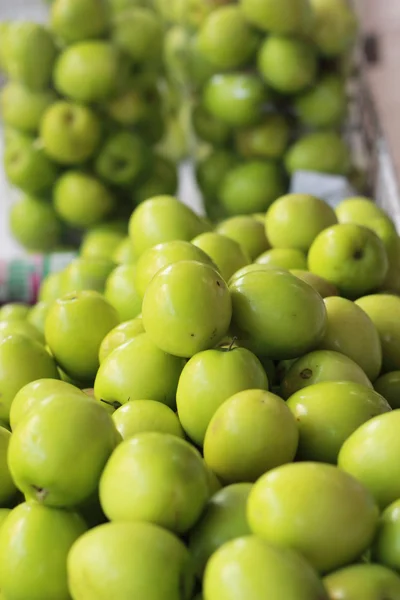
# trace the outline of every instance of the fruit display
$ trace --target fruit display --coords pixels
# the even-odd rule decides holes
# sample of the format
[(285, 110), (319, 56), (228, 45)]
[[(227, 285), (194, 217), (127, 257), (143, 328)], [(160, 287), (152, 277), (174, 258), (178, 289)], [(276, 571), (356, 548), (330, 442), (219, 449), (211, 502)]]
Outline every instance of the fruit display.
[(35, 306), (11, 302), (0, 307), (0, 596), (6, 600), (234, 600), (400, 600), (399, 452), (400, 356), (399, 306), (400, 240), (389, 217), (367, 197), (347, 198), (334, 209), (316, 196), (289, 193), (277, 199), (265, 214), (231, 216), (214, 226), (172, 195), (154, 196), (139, 204), (130, 215), (127, 233), (115, 226), (99, 226), (85, 235), (78, 258), (43, 281)]

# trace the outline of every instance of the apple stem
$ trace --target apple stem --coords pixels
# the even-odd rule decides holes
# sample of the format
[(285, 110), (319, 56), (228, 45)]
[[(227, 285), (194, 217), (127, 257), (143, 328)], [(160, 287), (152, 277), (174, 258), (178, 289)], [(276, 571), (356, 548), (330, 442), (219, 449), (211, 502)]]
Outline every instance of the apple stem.
[(102, 399), (100, 399), (100, 401), (108, 405), (113, 407), (116, 410), (122, 406), (118, 401), (109, 401)]
[(234, 337), (233, 337), (229, 346), (228, 351), (231, 351), (232, 350), (234, 345), (238, 339), (236, 336)]

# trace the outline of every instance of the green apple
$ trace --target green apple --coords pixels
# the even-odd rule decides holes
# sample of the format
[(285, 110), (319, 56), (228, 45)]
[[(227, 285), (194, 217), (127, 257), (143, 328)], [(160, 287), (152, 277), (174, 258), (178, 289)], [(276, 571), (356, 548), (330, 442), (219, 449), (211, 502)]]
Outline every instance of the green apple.
[(314, 83), (317, 73), (318, 66), (316, 53), (313, 46), (307, 42), (300, 39), (276, 35), (271, 35), (266, 38), (259, 51), (258, 58), (258, 69), (264, 79), (268, 85), (281, 94), (297, 94), (310, 86)]
[[(51, 81), (52, 71), (57, 52), (55, 43), (49, 31), (43, 26), (37, 23), (22, 21), (15, 21), (8, 24), (5, 39), (3, 60), (6, 66), (7, 73), (10, 79), (17, 81), (34, 91), (38, 91), (46, 89), (49, 85)], [(40, 56), (40, 60), (36, 59)]]
[(315, 132), (306, 133), (291, 145), (286, 154), (285, 161), (285, 165), (288, 172), (292, 174), (299, 170), (314, 171), (336, 175), (348, 175), (351, 163), (349, 150), (345, 142), (337, 132), (332, 130), (323, 130)]
[(247, 214), (266, 211), (271, 204), (286, 191), (286, 184), (283, 172), (279, 164), (273, 161), (254, 159), (242, 163), (228, 171), (222, 180), (219, 192), (219, 199), (223, 207), (228, 215)]
[(106, 218), (113, 210), (115, 206), (115, 198), (107, 188), (100, 180), (84, 172), (71, 170), (64, 173), (58, 180), (53, 192), (53, 200), (56, 211), (65, 222), (74, 227), (81, 228), (88, 228), (98, 223)]
[[(157, 273), (157, 272), (171, 264), (184, 260), (192, 260), (215, 266), (208, 253), (196, 245), (186, 241), (180, 240), (176, 240), (158, 244), (145, 250), (138, 259), (134, 276), (135, 284), (139, 297), (143, 298), (150, 282)], [(210, 234), (201, 234), (204, 235), (212, 235)]]
[(394, 410), (388, 413), (377, 416), (360, 426), (344, 443), (339, 454), (338, 463), (340, 468), (354, 476), (371, 491), (381, 509), (385, 508), (400, 497), (398, 452), (400, 447), (400, 441), (398, 435), (398, 429), (400, 421), (400, 410)]
[(11, 302), (2, 305), (0, 309), (0, 321), (22, 320), (27, 319), (30, 310), (30, 306), (21, 302)]
[(250, 125), (257, 123), (262, 113), (263, 106), (268, 99), (268, 93), (265, 86), (261, 80), (257, 75), (250, 73), (223, 73), (212, 76), (205, 86), (203, 93), (203, 102), (206, 109), (216, 118), (233, 127), (240, 127)]
[(84, 258), (101, 258), (109, 260), (112, 255), (119, 245), (125, 238), (125, 231), (118, 228), (111, 227), (106, 224), (101, 224), (93, 227), (88, 230), (83, 237), (80, 249), (80, 255)]
[(94, 38), (100, 38), (107, 33), (109, 25), (109, 9), (105, 0), (62, 0), (55, 0), (51, 6), (50, 21), (51, 29), (55, 37), (65, 45), (72, 44)]
[(148, 286), (143, 300), (142, 313), (144, 327), (150, 338), (160, 349), (173, 355), (188, 358), (199, 352), (216, 346), (226, 334), (232, 317), (232, 303), (228, 287), (222, 277), (212, 266), (195, 261), (179, 261), (163, 269), (156, 274)]
[(161, 60), (163, 37), (163, 27), (162, 22), (157, 14), (149, 8), (135, 7), (116, 15), (113, 21), (112, 32), (112, 41), (119, 49), (127, 55), (134, 65), (138, 65), (145, 66), (153, 63), (157, 64)]
[(393, 371), (400, 369), (400, 327), (399, 323), (400, 313), (400, 298), (396, 296), (388, 294), (378, 294), (366, 296), (356, 301), (356, 303), (360, 308), (364, 310), (373, 322), (378, 331), (380, 338), (382, 347), (383, 361), (382, 369), (383, 373)]
[(178, 187), (178, 181), (177, 168), (174, 162), (158, 154), (154, 154), (152, 158), (151, 171), (141, 178), (139, 182), (134, 186), (133, 197), (135, 204), (139, 204), (153, 197), (165, 194), (176, 194)]
[(112, 403), (116, 406), (124, 404), (131, 400), (152, 400), (161, 402), (175, 409), (176, 403), (176, 392), (180, 375), (184, 365), (184, 361), (161, 350), (153, 343), (147, 334), (143, 333), (131, 338), (125, 343), (116, 347), (102, 362), (96, 376), (94, 388), (96, 398), (103, 401)]
[(203, 584), (206, 600), (232, 600), (236, 597), (248, 600), (259, 600), (263, 598), (273, 598), (277, 600), (328, 600), (328, 596), (321, 581), (314, 570), (302, 556), (289, 549), (271, 545), (256, 536), (245, 536), (230, 541), (221, 546), (211, 557), (207, 565)]
[(227, 5), (216, 9), (210, 13), (203, 23), (199, 31), (198, 38), (198, 46), (200, 51), (209, 62), (221, 70), (235, 69), (246, 65), (254, 55), (258, 44), (259, 38), (258, 34), (247, 22), (240, 7), (233, 5)]
[(238, 129), (235, 133), (235, 146), (239, 154), (245, 158), (279, 159), (283, 156), (289, 142), (290, 136), (290, 128), (288, 120), (281, 114), (272, 112), (263, 116), (261, 122), (250, 127)]
[(110, 117), (119, 124), (123, 126), (137, 125), (144, 122), (149, 119), (158, 108), (160, 103), (159, 93), (156, 87), (148, 84), (144, 85), (134, 79), (115, 97), (111, 98), (108, 104), (107, 110)]
[(3, 88), (0, 97), (0, 110), (2, 114), (2, 118), (5, 125), (16, 129), (26, 133), (37, 133), (41, 119), (46, 110), (55, 100), (55, 94), (51, 90), (39, 91), (33, 91), (21, 84), (15, 81), (9, 81)]
[(269, 243), (266, 237), (264, 225), (252, 216), (244, 215), (229, 218), (218, 224), (215, 230), (216, 232), (229, 238), (237, 242), (241, 247), (244, 253), (252, 260), (254, 260), (269, 248)]
[(272, 248), (263, 253), (256, 259), (256, 263), (271, 267), (290, 270), (293, 269), (307, 269), (307, 258), (304, 252), (298, 249), (292, 248)]
[(217, 146), (222, 146), (229, 142), (231, 135), (231, 129), (227, 124), (219, 120), (209, 113), (201, 104), (197, 104), (193, 109), (192, 114), (193, 128), (195, 133), (199, 139)]
[(217, 409), (208, 426), (204, 441), (204, 457), (207, 464), (223, 483), (253, 482), (266, 472), (285, 463), (292, 462), (296, 454), (299, 438), (299, 433), (295, 418), (284, 401), (272, 393), (262, 390), (246, 390), (232, 396)]
[(381, 565), (375, 564), (356, 564), (341, 569), (325, 577), (323, 581), (326, 588), (331, 598), (345, 600), (378, 600), (383, 597), (389, 600), (394, 600), (400, 595), (400, 578), (391, 570)]
[[(396, 500), (385, 509), (381, 515), (378, 528), (372, 549), (372, 556), (373, 560), (395, 571), (400, 572), (400, 549), (399, 545), (400, 521), (400, 510), (399, 512), (400, 501)], [(399, 585), (400, 587), (400, 578)]]
[(95, 168), (97, 175), (104, 180), (111, 184), (119, 186), (130, 186), (134, 183), (145, 168), (149, 150), (143, 141), (137, 134), (127, 131), (122, 131), (111, 135), (104, 143), (96, 159)]
[(108, 600), (112, 597), (117, 598), (147, 598), (153, 600), (191, 600), (194, 584), (194, 578), (189, 554), (184, 544), (170, 532), (149, 523), (108, 523), (96, 527), (78, 539), (68, 555), (68, 576), (71, 593), (75, 600)]
[(399, 269), (400, 267), (400, 239), (397, 233), (396, 227), (390, 218), (385, 215), (366, 221), (365, 226), (374, 231), (383, 242), (387, 252), (390, 266)]
[(104, 360), (114, 350), (132, 339), (138, 335), (144, 333), (144, 329), (141, 316), (137, 316), (136, 318), (119, 324), (108, 333), (104, 338), (100, 346), (99, 353), (99, 359), (100, 365)]
[(2, 401), (0, 405), (0, 419), (8, 424), (9, 418), (10, 407), (13, 400), (18, 391), (25, 385), (30, 382), (42, 378), (47, 378), (59, 379), (57, 368), (53, 359), (41, 344), (29, 337), (17, 334), (13, 334), (0, 341), (0, 382), (2, 393)]
[(288, 398), (287, 405), (292, 411), (300, 431), (300, 438), (297, 456), (300, 460), (308, 460), (336, 464), (340, 448), (348, 437), (361, 425), (373, 417), (391, 410), (385, 399), (376, 392), (359, 384), (348, 381), (330, 381), (311, 385), (298, 391)]
[[(333, 465), (311, 462), (300, 462), (281, 466), (263, 475), (257, 482), (250, 493), (247, 508), (247, 516), (251, 531), (272, 544), (288, 547), (301, 553), (317, 570), (324, 573), (334, 570), (355, 560), (370, 546), (377, 526), (379, 510), (368, 490), (354, 478)], [(335, 538), (335, 544), (330, 543)]]
[(374, 203), (373, 201), (366, 197), (360, 196), (348, 198), (339, 203), (335, 210), (339, 223), (355, 223), (361, 225), (367, 226), (368, 222), (386, 216), (383, 210)]
[(137, 6), (146, 6), (146, 0), (109, 0), (108, 2), (110, 10), (112, 15), (115, 16), (127, 10)]
[(393, 410), (400, 408), (400, 371), (392, 371), (382, 375), (374, 382), (374, 386), (375, 390), (385, 398)]
[(81, 396), (84, 392), (69, 383), (57, 379), (43, 378), (28, 383), (19, 390), (12, 401), (9, 418), (12, 431), (14, 431), (19, 423), (23, 420), (26, 415), (32, 411), (35, 411), (37, 406), (50, 397), (64, 394), (68, 395), (75, 393)]
[(57, 179), (58, 173), (58, 167), (45, 153), (40, 141), (26, 135), (17, 134), (7, 141), (3, 157), (5, 174), (11, 184), (29, 194), (48, 194)]
[(50, 303), (48, 302), (40, 301), (35, 304), (31, 309), (30, 307), (29, 313), (27, 317), (27, 321), (35, 327), (41, 333), (44, 339), (44, 326), (48, 311), (50, 307)]
[(100, 143), (101, 133), (101, 124), (93, 110), (87, 107), (62, 100), (59, 100), (50, 106), (45, 112), (40, 125), (40, 134), (46, 154), (55, 161), (64, 165), (73, 165), (82, 163), (91, 158)]
[(338, 297), (331, 297), (324, 300), (328, 318), (326, 331), (319, 345), (320, 349), (337, 351), (349, 357), (361, 367), (371, 382), (375, 381), (380, 373), (382, 365), (382, 350), (380, 338), (376, 327), (368, 315), (356, 304), (344, 298)]
[(190, 533), (188, 546), (194, 562), (196, 573), (199, 577), (203, 576), (204, 570), (209, 559), (219, 547), (231, 540), (250, 534), (246, 518), (246, 510), (247, 500), (252, 486), (248, 483), (241, 483), (228, 486), (216, 492), (209, 500), (201, 518)]
[(291, 248), (301, 250), (307, 253), (314, 240), (321, 231), (337, 223), (337, 219), (334, 211), (328, 204), (316, 197), (306, 194), (289, 194), (277, 199), (266, 212), (266, 235), (272, 247), (277, 248)]
[(326, 310), (321, 296), (307, 284), (285, 271), (259, 265), (257, 269), (234, 278), (229, 284), (233, 307), (233, 318), (232, 323), (240, 341), (258, 354), (277, 360), (295, 358), (315, 347), (323, 336), (326, 325)]
[(43, 344), (44, 342), (44, 337), (35, 326), (30, 323), (25, 319), (14, 319), (10, 320), (4, 320), (0, 321), (0, 341), (11, 335), (22, 335)]
[(117, 312), (98, 292), (85, 290), (68, 294), (55, 301), (49, 311), (45, 325), (45, 333), (46, 341), (59, 366), (73, 379), (90, 382), (94, 380), (99, 366), (98, 354), (100, 345), (105, 335), (119, 323)]
[(300, 120), (304, 125), (317, 128), (334, 127), (340, 125), (346, 115), (347, 99), (345, 80), (336, 74), (328, 74), (322, 76), (320, 80), (316, 82), (313, 88), (304, 92), (295, 99), (294, 105), (298, 116)]
[(8, 455), (9, 468), (16, 485), (24, 494), (27, 499), (31, 499), (47, 506), (63, 508), (73, 507), (86, 501), (95, 494), (104, 465), (121, 439), (110, 416), (98, 402), (83, 394), (61, 392), (43, 400), (20, 421), (11, 438)]
[(11, 208), (9, 216), (9, 223), (11, 231), (15, 239), (25, 248), (30, 251), (42, 252), (46, 252), (50, 251), (56, 247), (60, 240), (62, 229), (61, 223), (52, 205), (45, 201), (32, 196), (26, 195), (14, 203)]
[(193, 245), (200, 249), (209, 256), (225, 281), (228, 281), (233, 274), (241, 268), (249, 264), (252, 260), (237, 242), (226, 236), (219, 233), (211, 232), (206, 232), (201, 234), (192, 240)]
[(0, 575), (2, 582), (2, 591), (10, 598), (29, 598), (36, 600), (47, 598), (57, 598), (61, 600), (66, 600), (70, 599), (66, 562), (69, 551), (74, 542), (87, 530), (86, 524), (78, 513), (45, 507), (33, 502), (23, 502), (12, 511), (1, 528), (0, 539)]
[(199, 353), (192, 357), (184, 367), (178, 383), (176, 398), (179, 419), (187, 435), (199, 446), (203, 445), (205, 434), (211, 420), (219, 407), (229, 398), (239, 392), (250, 389), (263, 390), (268, 390), (268, 381), (267, 376), (258, 358), (246, 348), (220, 348), (208, 350)]
[(117, 264), (135, 264), (135, 257), (134, 257), (132, 244), (129, 236), (127, 236), (121, 240), (116, 247), (112, 254), (112, 260)]
[(8, 506), (8, 503), (13, 500), (14, 496), (16, 495), (17, 489), (11, 476), (7, 462), (8, 447), (11, 436), (10, 431), (4, 427), (0, 425), (0, 467), (1, 481), (2, 483), (0, 493), (0, 507)]
[(56, 62), (53, 77), (56, 90), (61, 94), (79, 103), (103, 102), (107, 100), (118, 92), (126, 77), (126, 69), (118, 49), (108, 41), (83, 41), (68, 47), (62, 52)]
[(130, 439), (123, 441), (114, 452), (104, 469), (100, 482), (100, 498), (102, 507), (109, 520), (118, 522), (143, 521), (153, 523), (178, 534), (184, 534), (192, 528), (202, 513), (210, 494), (208, 476), (199, 452), (186, 441), (170, 434), (153, 432), (143, 432)]
[(60, 296), (70, 293), (75, 293), (80, 291), (89, 290), (97, 291), (103, 293), (105, 288), (106, 282), (108, 277), (116, 265), (111, 260), (103, 258), (95, 258), (77, 257), (69, 263), (69, 264), (64, 270), (62, 275), (61, 292)]
[(338, 287), (341, 294), (349, 298), (357, 298), (375, 289), (381, 285), (388, 270), (388, 257), (383, 243), (375, 233), (365, 227), (351, 223), (344, 223), (327, 228), (318, 235), (311, 246), (308, 256), (308, 266), (310, 271), (324, 278)]
[(41, 301), (49, 303), (49, 304), (58, 298), (62, 293), (62, 282), (63, 274), (62, 270), (57, 272), (52, 272), (45, 276), (41, 283), (38, 294), (38, 301), (42, 302)]
[(346, 0), (311, 0), (311, 7), (314, 13), (314, 24), (312, 36), (314, 41), (322, 55), (329, 57), (333, 57), (344, 54), (351, 49), (356, 40), (358, 26), (357, 25), (357, 18), (355, 13)]
[(368, 388), (373, 388), (372, 384), (361, 367), (347, 356), (338, 352), (329, 350), (316, 350), (302, 356), (292, 364), (281, 382), (281, 392), (283, 397), (287, 398), (299, 390), (315, 384), (323, 382), (342, 381), (348, 381), (356, 383)]
[(297, 277), (307, 283), (312, 287), (324, 298), (332, 296), (338, 296), (338, 291), (336, 286), (327, 281), (323, 278), (308, 271), (299, 269), (290, 269), (291, 274), (295, 275)]
[(239, 159), (232, 152), (225, 150), (213, 150), (199, 161), (196, 166), (196, 180), (199, 185), (207, 207), (207, 200), (215, 201), (219, 196), (219, 190), (222, 182), (225, 176), (231, 169), (239, 164)]
[(246, 19), (256, 27), (270, 33), (284, 35), (303, 33), (309, 30), (310, 24), (312, 21), (312, 14), (308, 0), (280, 0), (279, 5), (273, 0), (241, 0), (240, 4)]
[(171, 408), (160, 402), (152, 400), (133, 400), (123, 405), (114, 412), (112, 417), (116, 427), (124, 440), (134, 437), (138, 434), (144, 432), (156, 432), (174, 435), (184, 440), (185, 436), (176, 413), (173, 412)]
[(105, 286), (104, 297), (117, 311), (121, 321), (127, 321), (136, 317), (141, 312), (142, 300), (137, 289), (135, 281), (137, 268), (136, 265), (120, 265), (114, 269), (108, 278)]

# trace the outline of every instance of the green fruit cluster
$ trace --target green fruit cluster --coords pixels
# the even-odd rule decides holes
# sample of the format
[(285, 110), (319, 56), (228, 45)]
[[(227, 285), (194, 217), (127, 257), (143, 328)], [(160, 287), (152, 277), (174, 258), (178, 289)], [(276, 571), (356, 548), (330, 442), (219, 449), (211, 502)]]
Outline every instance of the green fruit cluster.
[(23, 194), (10, 210), (10, 229), (15, 238), (29, 251), (47, 252), (74, 241), (77, 235), (105, 222), (121, 219), (126, 221), (133, 207), (147, 198), (159, 193), (175, 193), (177, 186), (177, 155), (171, 151), (169, 128), (172, 98), (166, 82), (162, 54), (164, 25), (150, 3), (119, 3), (106, 0), (55, 0), (50, 8), (49, 23), (45, 26), (24, 21), (1, 23), (0, 38), (0, 67), (7, 79), (0, 96), (0, 111), (5, 130), (4, 170), (10, 184)]
[(400, 600), (400, 437), (400, 288), (400, 239), (389, 217), (369, 199), (360, 197), (345, 199), (335, 211), (317, 197), (292, 194), (280, 197), (265, 214), (232, 216), (214, 228), (173, 196), (156, 196), (141, 203), (130, 215), (128, 237), (111, 225), (92, 230), (82, 244), (80, 256), (42, 282), (37, 305), (5, 304), (0, 310), (0, 590), (7, 600), (233, 600)]
[(341, 136), (341, 128), (346, 117), (347, 101), (346, 87), (352, 51), (357, 32), (357, 20), (347, 0), (201, 0), (160, 2), (156, 4), (169, 26), (165, 37), (164, 54), (168, 76), (185, 97), (191, 112), (192, 152), (197, 164), (196, 174), (208, 214), (212, 219), (242, 214), (265, 211), (272, 202), (287, 190), (290, 176), (299, 169), (348, 176), (351, 166), (349, 151)]

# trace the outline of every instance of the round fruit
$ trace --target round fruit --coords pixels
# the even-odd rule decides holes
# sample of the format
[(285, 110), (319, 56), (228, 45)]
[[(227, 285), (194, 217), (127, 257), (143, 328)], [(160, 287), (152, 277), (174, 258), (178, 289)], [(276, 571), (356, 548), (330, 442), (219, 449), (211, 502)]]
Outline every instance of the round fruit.
[(71, 261), (62, 273), (61, 282), (61, 292), (57, 299), (68, 294), (91, 290), (103, 293), (104, 291), (107, 279), (115, 267), (115, 264), (109, 258), (97, 257), (89, 257), (79, 256)]
[(105, 287), (104, 296), (107, 301), (117, 310), (119, 318), (121, 322), (127, 321), (138, 316), (141, 312), (142, 302), (136, 286), (136, 275), (137, 269), (135, 265), (120, 265), (114, 269), (108, 278)]
[(290, 138), (290, 127), (287, 119), (282, 114), (271, 112), (262, 117), (262, 121), (250, 127), (238, 129), (235, 133), (235, 145), (238, 153), (245, 158), (280, 159), (284, 154)]
[(388, 600), (395, 600), (400, 594), (400, 578), (393, 571), (380, 565), (374, 564), (356, 564), (339, 570), (325, 577), (323, 581), (326, 588), (329, 594), (330, 598), (344, 600), (377, 600), (380, 598), (384, 598)]
[(194, 261), (180, 261), (169, 266), (158, 272), (149, 284), (143, 301), (142, 314), (144, 328), (154, 343), (164, 351), (176, 356), (190, 357), (199, 352), (215, 346), (227, 332), (232, 317), (232, 307), (229, 291), (224, 281), (214, 268), (206, 264)]
[(104, 361), (107, 356), (115, 349), (140, 334), (144, 333), (144, 329), (141, 316), (139, 316), (134, 319), (121, 323), (111, 330), (104, 338), (100, 346), (99, 353), (99, 360), (100, 364)]
[(146, 7), (130, 7), (130, 9), (119, 14), (117, 14), (113, 22), (112, 36), (112, 40), (116, 47), (120, 49), (136, 65), (144, 66), (157, 64), (161, 57), (163, 34), (162, 22), (156, 13)]
[(307, 269), (307, 258), (304, 252), (300, 250), (291, 248), (273, 248), (268, 250), (262, 254), (256, 259), (256, 263), (272, 267), (283, 269)]
[(279, 5), (273, 0), (241, 0), (241, 6), (246, 19), (256, 27), (270, 33), (286, 35), (301, 33), (308, 30), (309, 26), (312, 21), (312, 14), (308, 0), (280, 0)]
[(323, 130), (304, 134), (290, 147), (286, 155), (285, 164), (288, 173), (292, 174), (298, 170), (315, 171), (328, 174), (345, 175), (349, 173), (351, 163), (350, 158), (349, 150), (341, 135), (333, 130)]
[(52, 205), (44, 201), (32, 196), (25, 196), (17, 201), (11, 208), (10, 213), (10, 226), (11, 232), (16, 240), (26, 249), (30, 251), (41, 252), (48, 252), (54, 249), (60, 241), (62, 227), (59, 219)]
[(108, 462), (103, 472), (100, 482), (100, 499), (103, 510), (111, 521), (145, 521), (161, 526), (178, 534), (183, 534), (190, 530), (199, 518), (209, 497), (209, 483), (208, 476), (201, 457), (197, 450), (184, 440), (170, 434), (145, 432), (121, 443)]
[(368, 222), (385, 216), (385, 212), (371, 200), (365, 197), (359, 196), (348, 198), (339, 203), (335, 210), (339, 223), (354, 223), (366, 226)]
[(233, 274), (241, 268), (247, 265), (251, 262), (249, 257), (237, 242), (226, 236), (219, 233), (211, 232), (206, 232), (198, 236), (192, 240), (192, 244), (208, 255), (225, 281), (228, 281)]
[(312, 287), (324, 298), (332, 296), (337, 296), (338, 292), (337, 288), (332, 284), (321, 277), (310, 272), (305, 270), (294, 269), (290, 269), (291, 274), (294, 275)]
[(184, 439), (184, 432), (177, 416), (170, 408), (161, 402), (150, 400), (135, 400), (127, 403), (116, 410), (113, 414), (113, 419), (116, 427), (124, 440), (134, 437), (136, 434), (144, 432), (155, 432), (171, 434)]
[[(378, 521), (379, 510), (368, 490), (352, 477), (334, 466), (320, 463), (303, 462), (281, 466), (262, 476), (253, 487), (250, 493), (247, 510), (248, 521), (252, 532), (271, 543), (289, 547), (300, 552), (313, 566), (321, 572), (331, 571), (356, 560), (371, 544)], [(336, 540), (335, 544), (330, 543), (332, 539)]]
[(26, 133), (37, 133), (41, 119), (48, 106), (55, 101), (55, 94), (49, 90), (34, 92), (23, 85), (15, 81), (9, 81), (3, 88), (0, 97), (0, 107), (4, 124), (7, 126), (15, 128)]
[(301, 122), (311, 127), (322, 128), (339, 126), (346, 114), (347, 98), (345, 82), (339, 75), (333, 74), (327, 74), (317, 81), (313, 88), (304, 92), (295, 101), (295, 108)]
[(7, 462), (7, 458), (9, 442), (12, 434), (4, 427), (0, 426), (0, 478), (1, 482), (0, 495), (0, 506), (6, 506), (14, 497), (17, 491), (15, 484), (11, 476)]
[(372, 549), (372, 556), (373, 560), (398, 572), (400, 571), (400, 548), (399, 544), (400, 524), (400, 500), (396, 500), (384, 510), (380, 518), (378, 529), (376, 535)]
[(8, 320), (0, 321), (0, 341), (11, 335), (22, 335), (30, 338), (40, 343), (44, 342), (43, 336), (38, 330), (35, 326), (30, 323), (25, 319), (21, 320), (14, 319)]
[(269, 248), (269, 244), (266, 237), (263, 224), (252, 216), (235, 216), (227, 219), (218, 224), (215, 231), (220, 234), (225, 236), (237, 242), (241, 247), (245, 254), (249, 256), (251, 260), (254, 260), (261, 254)]
[(383, 375), (377, 379), (374, 383), (374, 387), (376, 391), (386, 399), (392, 409), (396, 409), (400, 408), (400, 371), (393, 371)]
[(50, 303), (46, 302), (37, 302), (30, 310), (27, 319), (28, 322), (32, 325), (40, 332), (44, 340), (44, 330), (46, 317), (50, 307)]
[(79, 0), (79, 2), (72, 0), (55, 0), (52, 5), (51, 10), (51, 28), (55, 36), (64, 44), (71, 44), (93, 38), (101, 38), (107, 31), (109, 22), (108, 6), (104, 0)]

